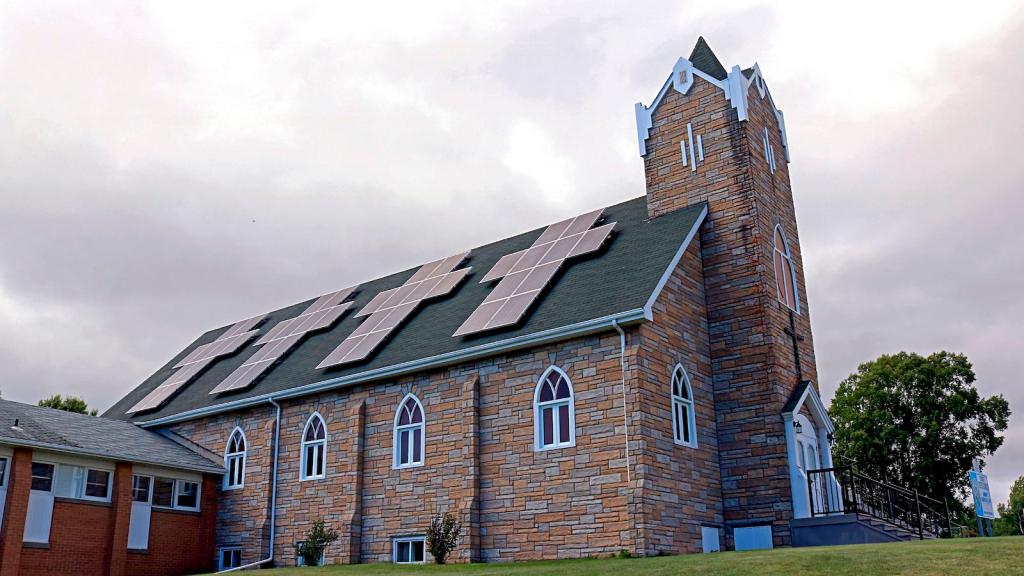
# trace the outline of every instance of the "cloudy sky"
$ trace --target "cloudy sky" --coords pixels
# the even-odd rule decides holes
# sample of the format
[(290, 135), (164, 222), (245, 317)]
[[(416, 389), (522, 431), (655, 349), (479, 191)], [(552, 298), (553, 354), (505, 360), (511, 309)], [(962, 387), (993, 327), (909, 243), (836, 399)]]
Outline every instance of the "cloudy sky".
[(856, 2), (839, 9), (817, 3), (693, 2), (544, 2), (276, 3), (238, 2), (52, 2), (0, 0), (0, 387), (5, 398), (29, 402), (57, 392), (76, 394), (103, 410), (204, 330), (644, 193), (643, 170), (635, 139), (633, 102), (650, 102), (677, 57), (686, 55), (702, 33), (726, 65), (759, 63), (787, 120), (795, 191), (822, 389), (828, 397), (857, 364), (886, 352), (952, 350), (969, 354), (984, 394), (1004, 393), (1015, 410), (1006, 444), (990, 462), (993, 490), (1000, 500), (1024, 466), (1024, 390), (1015, 364), (1024, 348), (1024, 242), (1020, 238), (1022, 175), (1024, 12), (1012, 2), (986, 2), (984, 11), (925, 4)]

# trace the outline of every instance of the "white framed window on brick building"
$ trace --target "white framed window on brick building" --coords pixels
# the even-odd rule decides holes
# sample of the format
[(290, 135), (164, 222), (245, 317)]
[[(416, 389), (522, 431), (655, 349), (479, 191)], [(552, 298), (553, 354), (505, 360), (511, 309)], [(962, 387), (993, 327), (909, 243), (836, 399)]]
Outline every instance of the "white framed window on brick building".
[(671, 380), (671, 397), (673, 430), (674, 442), (680, 445), (697, 448), (697, 435), (693, 393), (690, 380), (684, 368), (677, 364), (673, 370)]
[(574, 394), (571, 382), (565, 372), (556, 366), (551, 366), (542, 374), (535, 391), (534, 404), (535, 450), (547, 450), (575, 446), (575, 421)]
[(799, 302), (796, 284), (796, 276), (789, 245), (780, 225), (777, 225), (774, 230), (773, 241), (773, 259), (775, 274), (777, 299), (795, 312), (799, 313)]
[(422, 405), (416, 396), (410, 393), (403, 399), (395, 415), (394, 430), (394, 449), (393, 468), (401, 468), (422, 466), (424, 462), (425, 444), (425, 435), (424, 412)]
[(53, 492), (56, 497), (105, 502), (111, 502), (112, 479), (113, 471), (66, 464), (58, 464), (53, 482)]
[(425, 537), (421, 536), (409, 536), (407, 537), (397, 537), (393, 539), (393, 548), (392, 561), (397, 564), (411, 564), (424, 563), (425, 559)]
[(219, 570), (224, 570), (233, 568), (237, 568), (241, 566), (241, 548), (236, 546), (232, 547), (223, 547), (219, 549)]
[(228, 490), (242, 488), (244, 485), (244, 480), (246, 463), (247, 447), (246, 439), (241, 428), (236, 427), (231, 434), (227, 443), (225, 450), (225, 467), (226, 473), (224, 479), (224, 489)]
[(301, 445), (300, 480), (306, 480), (320, 479), (325, 477), (326, 431), (326, 425), (319, 413), (314, 412), (308, 419), (303, 432)]
[(152, 506), (156, 508), (163, 508), (188, 511), (200, 511), (200, 487), (198, 482), (157, 476), (152, 479)]

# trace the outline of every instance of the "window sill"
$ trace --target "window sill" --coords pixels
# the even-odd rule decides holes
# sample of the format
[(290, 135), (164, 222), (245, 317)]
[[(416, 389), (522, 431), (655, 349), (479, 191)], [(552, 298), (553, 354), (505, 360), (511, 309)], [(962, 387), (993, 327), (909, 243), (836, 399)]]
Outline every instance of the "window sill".
[(320, 475), (322, 476), (314, 476), (302, 478), (300, 478), (300, 482), (304, 482), (315, 481), (323, 480), (327, 477), (324, 475)]
[(50, 549), (50, 545), (47, 541), (46, 543), (42, 542), (23, 542), (22, 545), (23, 548), (36, 549)]
[(241, 490), (244, 488), (244, 484), (240, 485), (230, 486), (222, 486), (222, 491), (224, 492)]
[(148, 553), (148, 549), (142, 549), (128, 548), (126, 552), (130, 554), (141, 555), (147, 555)]
[(426, 465), (423, 463), (417, 463), (415, 464), (393, 465), (393, 470), (401, 470), (421, 468)]
[(576, 446), (575, 440), (571, 442), (566, 444), (561, 444), (549, 446), (535, 446), (534, 451), (537, 452), (543, 452), (554, 451), (563, 449), (568, 448), (572, 448)]
[(65, 503), (79, 504), (104, 507), (112, 507), (112, 502), (103, 500), (96, 500), (84, 499), (69, 497), (54, 497), (54, 502)]
[(182, 509), (168, 508), (156, 506), (152, 506), (152, 511), (155, 512), (186, 515), (201, 516), (201, 510)]
[(698, 448), (697, 444), (694, 442), (689, 442), (673, 441), (676, 446), (694, 449)]

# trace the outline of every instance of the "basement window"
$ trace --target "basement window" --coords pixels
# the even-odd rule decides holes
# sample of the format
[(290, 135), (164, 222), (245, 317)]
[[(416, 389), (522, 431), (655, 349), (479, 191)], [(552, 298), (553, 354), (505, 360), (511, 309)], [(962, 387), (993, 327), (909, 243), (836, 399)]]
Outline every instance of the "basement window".
[(220, 549), (219, 560), (219, 570), (237, 568), (241, 566), (241, 547), (225, 547)]
[(425, 538), (422, 536), (394, 538), (393, 542), (393, 562), (397, 564), (410, 564), (423, 563), (425, 560)]
[[(296, 553), (296, 566), (307, 566), (304, 558), (301, 554), (301, 550), (305, 545), (305, 541), (298, 541), (295, 543)], [(321, 553), (318, 563), (319, 567), (325, 565), (325, 561), (326, 547)]]

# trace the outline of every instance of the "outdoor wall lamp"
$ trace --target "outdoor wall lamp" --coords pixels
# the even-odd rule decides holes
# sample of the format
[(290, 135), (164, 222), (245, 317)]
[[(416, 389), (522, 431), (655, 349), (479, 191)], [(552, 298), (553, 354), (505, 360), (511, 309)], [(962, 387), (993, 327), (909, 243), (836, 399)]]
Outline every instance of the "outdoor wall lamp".
[(802, 432), (802, 425), (799, 421), (795, 421), (794, 424), (794, 430), (796, 434), (801, 434)]

